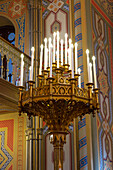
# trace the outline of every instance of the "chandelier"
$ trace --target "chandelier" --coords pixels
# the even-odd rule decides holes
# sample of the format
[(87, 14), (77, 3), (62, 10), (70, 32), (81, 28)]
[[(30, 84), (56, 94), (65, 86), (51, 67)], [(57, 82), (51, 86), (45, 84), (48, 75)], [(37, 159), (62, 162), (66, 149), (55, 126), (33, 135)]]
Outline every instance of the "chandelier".
[[(92, 113), (94, 115), (99, 111), (99, 107), (98, 96), (99, 89), (97, 88), (96, 71), (95, 61), (95, 57), (92, 58), (93, 62), (93, 73), (94, 77), (92, 75), (92, 63), (89, 62), (89, 50), (86, 50), (87, 59), (88, 77), (87, 89), (81, 88), (81, 82), (80, 69), (78, 69), (77, 52), (77, 42), (74, 46), (70, 38), (68, 42), (68, 36), (69, 35), (65, 34), (65, 42), (63, 45), (63, 40), (60, 41), (58, 30), (57, 33), (53, 33), (53, 44), (51, 38), (49, 38), (49, 43), (45, 37), (44, 41), (44, 45), (45, 46), (41, 45), (39, 73), (38, 78), (39, 82), (39, 86), (35, 88), (33, 86), (35, 82), (33, 80), (33, 73), (34, 49), (32, 46), (32, 52), (30, 72), (29, 89), (26, 91), (23, 90), (23, 60), (24, 56), (21, 54), (21, 69), (20, 84), (19, 88), (20, 92), (19, 99), (19, 114), (23, 113), (27, 113), (28, 117), (34, 116), (38, 116), (42, 118), (46, 123), (48, 127), (50, 136), (50, 141), (54, 147), (54, 170), (59, 170), (59, 159), (61, 166), (61, 170), (63, 170), (63, 147), (66, 142), (66, 136), (68, 132), (68, 128), (73, 119), (79, 117), (82, 121), (82, 116)], [(93, 78), (95, 80), (93, 85)], [(44, 68), (42, 67), (44, 62)]]

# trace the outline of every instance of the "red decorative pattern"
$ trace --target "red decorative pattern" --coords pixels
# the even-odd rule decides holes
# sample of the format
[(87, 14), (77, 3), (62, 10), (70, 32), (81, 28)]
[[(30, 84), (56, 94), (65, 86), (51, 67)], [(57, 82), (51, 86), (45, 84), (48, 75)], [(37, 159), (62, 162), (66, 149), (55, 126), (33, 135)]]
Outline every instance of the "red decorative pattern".
[(11, 17), (16, 18), (21, 17), (19, 16), (23, 16), (22, 15), (25, 11), (26, 5), (23, 0), (14, 0), (16, 1), (12, 1), (9, 6), (9, 15), (10, 13)]
[(93, 5), (100, 13), (106, 20), (113, 28), (113, 23), (108, 17), (97, 4), (94, 0), (91, 0), (91, 1)]
[(9, 119), (11, 120), (6, 120), (0, 121), (0, 128), (7, 127), (8, 128), (7, 141), (7, 145), (11, 150), (13, 153), (13, 145), (14, 131), (14, 119)]

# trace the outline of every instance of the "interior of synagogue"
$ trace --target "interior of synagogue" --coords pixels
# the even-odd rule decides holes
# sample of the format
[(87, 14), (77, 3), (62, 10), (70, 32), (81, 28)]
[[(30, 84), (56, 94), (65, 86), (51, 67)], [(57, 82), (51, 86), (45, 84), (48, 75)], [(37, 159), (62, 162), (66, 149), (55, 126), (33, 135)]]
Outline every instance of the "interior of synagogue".
[(113, 170), (113, 1), (111, 0), (0, 0), (0, 169), (3, 170), (90, 170)]

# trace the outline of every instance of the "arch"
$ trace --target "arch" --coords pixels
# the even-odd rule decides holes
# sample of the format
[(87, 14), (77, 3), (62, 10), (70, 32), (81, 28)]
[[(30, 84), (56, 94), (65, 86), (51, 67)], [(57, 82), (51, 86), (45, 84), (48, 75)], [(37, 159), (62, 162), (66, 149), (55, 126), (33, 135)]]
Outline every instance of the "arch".
[(4, 17), (9, 20), (9, 23), (12, 23), (13, 27), (14, 25), (15, 31), (15, 46), (18, 47), (18, 25), (14, 19), (9, 16), (6, 15), (2, 13), (0, 13), (0, 17)]

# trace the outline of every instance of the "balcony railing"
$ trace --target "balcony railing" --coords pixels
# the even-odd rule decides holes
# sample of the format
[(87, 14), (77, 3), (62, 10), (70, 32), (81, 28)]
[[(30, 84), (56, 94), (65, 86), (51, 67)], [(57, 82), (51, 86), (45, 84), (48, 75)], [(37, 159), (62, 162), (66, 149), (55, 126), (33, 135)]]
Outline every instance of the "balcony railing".
[(29, 76), (30, 57), (28, 55), (19, 50), (19, 49), (11, 44), (1, 37), (0, 38), (0, 77), (3, 78), (8, 81), (18, 86), (19, 85), (20, 77), (20, 71), (21, 59), (20, 55), (23, 53), (24, 55), (24, 85), (26, 88), (27, 84), (26, 81), (27, 83)]

